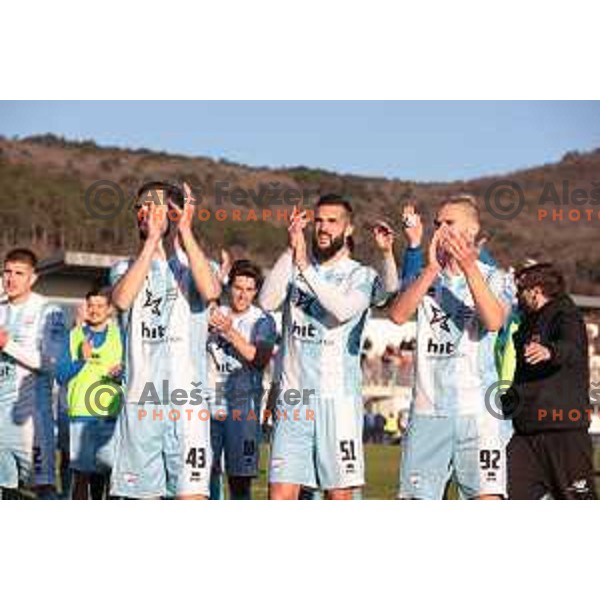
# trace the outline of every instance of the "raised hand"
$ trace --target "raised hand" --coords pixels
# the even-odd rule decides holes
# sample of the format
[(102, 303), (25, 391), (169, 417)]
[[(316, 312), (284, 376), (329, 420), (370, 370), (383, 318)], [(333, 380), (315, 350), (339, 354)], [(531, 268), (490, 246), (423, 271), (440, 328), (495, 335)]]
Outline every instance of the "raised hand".
[(290, 219), (290, 224), (288, 228), (289, 242), (289, 246), (292, 250), (294, 263), (300, 268), (305, 268), (308, 264), (306, 245), (304, 233), (307, 223), (306, 211), (299, 211), (295, 206)]
[(146, 209), (148, 216), (147, 227), (148, 239), (155, 242), (161, 239), (162, 237), (167, 217), (167, 211), (164, 205), (152, 202), (145, 205), (142, 210)]
[(230, 253), (226, 249), (222, 249), (220, 252), (221, 261), (219, 271), (219, 277), (222, 284), (223, 284), (227, 281), (233, 262)]
[(385, 254), (393, 252), (394, 233), (391, 227), (383, 221), (381, 221), (376, 223), (373, 229), (374, 240), (378, 248)]
[(423, 235), (423, 226), (420, 214), (416, 210), (415, 205), (408, 203), (402, 209), (403, 234), (409, 246), (414, 248), (420, 246)]
[(447, 231), (444, 242), (444, 248), (447, 252), (454, 260), (462, 271), (468, 270), (474, 266), (479, 256), (479, 248), (466, 237), (466, 235), (455, 231), (451, 229), (447, 229)]
[(226, 335), (231, 331), (233, 324), (232, 318), (228, 315), (226, 315), (218, 309), (216, 309), (211, 312), (209, 323), (209, 326), (221, 334)]
[(184, 205), (183, 209), (179, 209), (174, 203), (170, 202), (169, 204), (170, 210), (176, 211), (178, 223), (178, 230), (181, 234), (191, 232), (194, 213), (194, 209), (196, 204), (196, 200), (193, 195), (191, 188), (187, 182), (183, 182), (184, 200)]
[(441, 244), (446, 233), (445, 227), (443, 224), (441, 227), (435, 230), (430, 242), (428, 252), (428, 267), (437, 271), (441, 271), (444, 265), (442, 264), (441, 255), (442, 255)]

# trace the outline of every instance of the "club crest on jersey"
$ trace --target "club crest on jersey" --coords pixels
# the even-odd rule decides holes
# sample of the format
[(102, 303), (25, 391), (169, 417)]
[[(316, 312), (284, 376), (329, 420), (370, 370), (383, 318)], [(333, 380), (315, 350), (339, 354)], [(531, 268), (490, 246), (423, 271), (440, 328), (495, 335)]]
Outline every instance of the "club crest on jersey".
[(160, 306), (162, 302), (163, 298), (160, 296), (154, 296), (152, 290), (146, 288), (145, 293), (146, 297), (142, 308), (151, 308), (151, 313), (157, 316), (161, 316), (161, 311)]
[(440, 309), (432, 305), (433, 316), (430, 320), (430, 325), (438, 324), (440, 328), (449, 333), (450, 333), (450, 328), (448, 324), (448, 320), (450, 319), (450, 315), (446, 314)]

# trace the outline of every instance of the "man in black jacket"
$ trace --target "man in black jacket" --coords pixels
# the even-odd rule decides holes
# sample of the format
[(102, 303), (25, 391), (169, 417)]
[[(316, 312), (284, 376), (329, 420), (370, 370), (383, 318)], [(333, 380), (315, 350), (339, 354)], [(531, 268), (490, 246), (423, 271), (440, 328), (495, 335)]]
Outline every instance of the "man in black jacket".
[(508, 491), (510, 499), (591, 499), (595, 498), (592, 443), (588, 431), (591, 408), (589, 397), (588, 343), (584, 321), (578, 309), (565, 291), (564, 279), (558, 270), (550, 264), (544, 263), (528, 267), (517, 273), (516, 279), (519, 304), (524, 318), (520, 327), (513, 337), (516, 351), (516, 370), (513, 384), (503, 399), (505, 414), (512, 417), (515, 432), (507, 448), (508, 470)]

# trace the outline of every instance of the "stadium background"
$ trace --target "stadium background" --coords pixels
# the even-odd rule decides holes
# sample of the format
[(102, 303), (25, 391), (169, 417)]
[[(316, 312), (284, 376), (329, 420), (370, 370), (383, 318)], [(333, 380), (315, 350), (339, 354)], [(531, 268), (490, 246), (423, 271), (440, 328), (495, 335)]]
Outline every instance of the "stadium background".
[[(438, 198), (461, 190), (481, 197), (497, 181), (508, 179), (517, 183), (524, 192), (525, 203), (520, 213), (510, 220), (495, 219), (483, 202), (482, 217), (491, 253), (505, 267), (522, 258), (526, 250), (529, 257), (557, 262), (565, 272), (577, 303), (584, 311), (590, 337), (591, 382), (600, 382), (600, 249), (592, 243), (596, 230), (595, 222), (538, 221), (539, 196), (548, 183), (558, 187), (566, 180), (575, 188), (600, 180), (600, 149), (589, 153), (569, 152), (557, 163), (510, 174), (448, 184), (419, 184), (415, 182), (348, 176), (301, 167), (287, 170), (257, 169), (222, 161), (158, 153), (143, 149), (101, 148), (92, 141), (74, 142), (50, 134), (20, 140), (0, 138), (0, 214), (3, 224), (0, 240), (0, 253), (14, 246), (29, 246), (41, 256), (41, 277), (37, 289), (68, 308), (71, 314), (92, 283), (103, 278), (112, 263), (135, 249), (135, 237), (130, 234), (135, 216), (131, 210), (132, 193), (143, 180), (164, 178), (189, 181), (201, 199), (201, 206), (214, 215), (207, 223), (196, 223), (196, 232), (214, 259), (224, 247), (235, 257), (250, 257), (267, 269), (272, 262), (273, 248), (285, 246), (284, 221), (247, 219), (250, 211), (262, 208), (247, 201), (246, 207), (218, 200), (216, 189), (241, 189), (258, 193), (275, 183), (309, 199), (325, 191), (342, 193), (352, 199), (357, 215), (357, 256), (375, 265), (378, 254), (370, 238), (369, 225), (380, 217), (400, 229), (400, 205), (409, 198), (416, 203), (427, 220)], [(365, 355), (365, 403), (382, 415), (405, 415), (410, 397), (410, 344), (414, 336), (413, 324), (397, 327), (377, 313), (365, 331), (372, 347)], [(396, 439), (387, 439), (385, 444), (367, 444), (367, 498), (391, 498), (395, 495), (400, 451)], [(108, 213), (101, 218), (91, 214), (85, 200), (87, 191), (100, 180), (109, 186), (104, 191)], [(266, 497), (265, 460), (268, 452), (262, 451), (261, 476), (255, 488), (256, 498)], [(241, 220), (213, 218), (217, 208), (241, 210)], [(600, 417), (592, 425), (596, 447), (596, 466), (600, 473)], [(404, 240), (398, 238), (395, 255), (400, 263)], [(116, 189), (123, 195), (123, 207), (111, 214), (119, 199)], [(273, 206), (273, 212), (289, 207)]]

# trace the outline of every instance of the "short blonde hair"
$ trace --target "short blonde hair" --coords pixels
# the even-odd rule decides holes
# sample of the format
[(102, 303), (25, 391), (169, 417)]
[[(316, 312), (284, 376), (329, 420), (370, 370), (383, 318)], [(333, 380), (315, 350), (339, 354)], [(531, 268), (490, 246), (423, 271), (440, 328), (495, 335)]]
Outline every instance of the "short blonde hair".
[(461, 206), (466, 207), (478, 224), (479, 226), (481, 222), (479, 207), (476, 198), (472, 195), (465, 193), (455, 194), (444, 199), (439, 206), (438, 211), (447, 206)]

